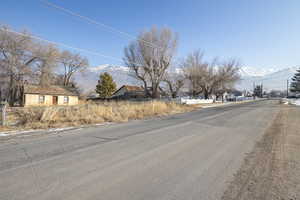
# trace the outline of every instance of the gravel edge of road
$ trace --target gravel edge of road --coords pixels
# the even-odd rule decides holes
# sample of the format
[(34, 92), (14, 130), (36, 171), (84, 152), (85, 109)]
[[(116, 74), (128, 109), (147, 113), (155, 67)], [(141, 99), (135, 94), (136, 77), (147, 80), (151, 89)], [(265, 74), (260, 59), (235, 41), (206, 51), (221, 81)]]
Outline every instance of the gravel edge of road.
[[(299, 161), (300, 157), (300, 133), (296, 131), (300, 129), (300, 119), (299, 108), (289, 106), (281, 105), (280, 110), (270, 127), (266, 131), (262, 139), (257, 142), (252, 152), (247, 154), (241, 167), (235, 175), (232, 181), (222, 196), (222, 200), (263, 200), (267, 199), (290, 200), (295, 200), (300, 198), (300, 165)], [(291, 144), (292, 141), (295, 144)], [(292, 135), (294, 138), (291, 139)]]

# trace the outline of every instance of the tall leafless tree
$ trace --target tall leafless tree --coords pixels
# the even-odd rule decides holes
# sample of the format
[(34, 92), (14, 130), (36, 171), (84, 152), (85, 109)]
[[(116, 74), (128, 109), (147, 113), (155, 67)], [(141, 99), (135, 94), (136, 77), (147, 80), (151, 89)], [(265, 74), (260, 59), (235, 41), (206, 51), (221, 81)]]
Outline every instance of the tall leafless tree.
[(145, 92), (153, 98), (159, 98), (159, 87), (165, 76), (166, 72), (169, 67), (171, 63), (177, 47), (177, 36), (170, 29), (166, 28), (158, 29), (154, 27), (149, 31), (143, 32), (139, 35), (137, 40), (131, 43), (124, 51), (125, 55), (124, 59), (125, 65), (131, 69), (132, 75), (143, 83), (145, 90)]
[(202, 84), (203, 76), (204, 72), (207, 67), (208, 64), (204, 62), (203, 57), (203, 53), (199, 50), (197, 50), (187, 56), (187, 58), (183, 60), (182, 66), (185, 78), (189, 80), (189, 84), (190, 92), (192, 96), (196, 96), (202, 93), (203, 91)]
[(174, 72), (170, 72), (166, 73), (164, 80), (167, 84), (168, 89), (169, 93), (172, 98), (176, 98), (180, 90), (184, 85), (185, 78), (183, 74), (182, 73)]
[(64, 66), (63, 81), (62, 85), (76, 85), (71, 79), (75, 73), (82, 71), (89, 65), (87, 59), (82, 57), (78, 54), (73, 54), (67, 51), (60, 53), (59, 49), (53, 45), (50, 45), (37, 40), (30, 36), (32, 35), (26, 31), (19, 34), (13, 31), (8, 27), (0, 25), (0, 100), (4, 98), (6, 99), (12, 107), (16, 103), (22, 106), (23, 98), (24, 82), (39, 84), (45, 86), (58, 83), (61, 77), (59, 74), (62, 70), (56, 70), (58, 66), (62, 64)]
[(24, 78), (31, 75), (31, 65), (35, 62), (37, 58), (32, 52), (33, 43), (29, 33), (24, 31), (24, 35), (19, 35), (9, 32), (9, 28), (2, 26), (0, 29), (0, 59), (2, 70), (2, 74), (4, 73), (8, 78), (8, 95), (7, 99), (12, 106), (16, 100), (19, 100), (19, 104), (23, 103), (22, 102), (22, 98), (20, 98), (21, 94), (21, 90), (24, 82)]
[(217, 81), (215, 86), (214, 88), (214, 92), (216, 96), (221, 96), (223, 102), (223, 99), (224, 93), (229, 91), (233, 89), (236, 82), (240, 80), (240, 74), (239, 72), (241, 64), (240, 63), (237, 59), (230, 59), (226, 61), (223, 61), (218, 68), (218, 70), (216, 76)]
[(74, 54), (68, 51), (64, 51), (61, 53), (60, 60), (63, 66), (63, 85), (68, 86), (70, 85), (71, 81), (71, 80), (76, 73), (83, 73), (87, 68), (89, 64), (87, 59), (78, 54)]
[(184, 70), (186, 78), (190, 81), (192, 96), (203, 94), (204, 98), (207, 99), (213, 94), (218, 95), (223, 95), (228, 89), (233, 87), (233, 85), (239, 78), (239, 68), (240, 64), (237, 60), (233, 59), (220, 63), (216, 57), (211, 62), (207, 62), (203, 61), (203, 53), (198, 50), (189, 55), (183, 62)]
[(58, 57), (59, 59), (60, 54), (59, 50), (54, 46), (52, 45), (40, 44), (36, 44), (35, 47), (34, 54), (36, 55), (37, 59), (35, 63), (35, 75), (39, 84), (43, 87), (49, 86), (49, 85), (53, 84), (53, 79), (55, 75), (54, 71), (56, 67), (57, 67), (59, 62)]

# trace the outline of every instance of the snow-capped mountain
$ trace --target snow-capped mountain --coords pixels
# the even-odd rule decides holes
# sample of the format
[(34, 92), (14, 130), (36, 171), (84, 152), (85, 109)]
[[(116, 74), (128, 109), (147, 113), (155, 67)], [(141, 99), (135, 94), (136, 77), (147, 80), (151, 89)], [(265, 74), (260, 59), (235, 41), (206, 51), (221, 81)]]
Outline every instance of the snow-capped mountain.
[(296, 71), (300, 67), (292, 67), (288, 68), (282, 69), (279, 70), (273, 69), (257, 71), (254, 73), (245, 74), (241, 73), (241, 80), (236, 84), (237, 89), (244, 90), (252, 90), (253, 88), (253, 84), (263, 84), (264, 89), (268, 91), (271, 90), (286, 90), (287, 85), (287, 80), (289, 80), (292, 78)]
[[(299, 67), (294, 67), (282, 69), (281, 70), (273, 68), (266, 69), (262, 69), (249, 67), (243, 67), (240, 71), (241, 76), (241, 80), (236, 84), (236, 88), (240, 90), (253, 90), (253, 84), (264, 84), (264, 89), (269, 90), (275, 89), (276, 90), (286, 90), (286, 81), (291, 79), (294, 74)], [(106, 64), (95, 67), (90, 67), (84, 75), (77, 75), (76, 80), (82, 89), (86, 92), (94, 90), (98, 80), (101, 73), (106, 72), (112, 75), (113, 78), (117, 84), (117, 87), (127, 84), (128, 85), (140, 85), (142, 84), (128, 73), (130, 73), (128, 68), (124, 66), (118, 66)], [(175, 73), (179, 73), (183, 70), (179, 69), (174, 69)]]
[(94, 67), (90, 67), (84, 74), (75, 76), (75, 79), (78, 84), (84, 92), (94, 91), (98, 80), (101, 73), (107, 72), (108, 73), (112, 76), (117, 85), (117, 87), (119, 87), (126, 84), (131, 85), (136, 85), (139, 83), (138, 82), (134, 77), (130, 76), (128, 67), (123, 66), (118, 66), (106, 64)]
[(129, 69), (126, 67), (122, 66), (118, 66), (114, 65), (113, 65), (106, 64), (102, 65), (94, 67), (89, 68), (89, 71), (92, 72), (112, 72), (116, 71), (129, 72)]
[(259, 69), (252, 67), (243, 67), (240, 69), (240, 73), (242, 77), (254, 77), (261, 76), (259, 77), (265, 76), (267, 75), (275, 72), (278, 71), (277, 69), (273, 68), (263, 69)]

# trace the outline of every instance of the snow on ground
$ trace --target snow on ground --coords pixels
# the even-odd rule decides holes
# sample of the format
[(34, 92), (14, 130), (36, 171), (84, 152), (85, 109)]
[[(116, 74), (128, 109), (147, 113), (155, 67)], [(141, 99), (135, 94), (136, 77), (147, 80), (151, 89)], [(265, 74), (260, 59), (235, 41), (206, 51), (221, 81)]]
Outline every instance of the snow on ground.
[(79, 129), (91, 126), (102, 126), (106, 125), (115, 124), (111, 122), (106, 122), (104, 123), (94, 124), (88, 125), (84, 125), (76, 127), (72, 127), (56, 128), (44, 129), (40, 129), (32, 130), (34, 129), (28, 130), (22, 130), (10, 131), (0, 132), (0, 137), (14, 136), (19, 135), (27, 134), (38, 133), (47, 133), (56, 134), (65, 131), (73, 130), (76, 129), (76, 130)]
[(294, 100), (292, 104), (298, 106), (300, 106), (300, 99), (295, 99), (297, 100)]

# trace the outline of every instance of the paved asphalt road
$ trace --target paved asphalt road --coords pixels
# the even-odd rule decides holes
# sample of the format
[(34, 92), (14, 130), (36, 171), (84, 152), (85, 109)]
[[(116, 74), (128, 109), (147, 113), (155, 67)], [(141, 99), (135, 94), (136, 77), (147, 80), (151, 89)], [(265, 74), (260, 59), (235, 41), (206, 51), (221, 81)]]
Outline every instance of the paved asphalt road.
[(208, 109), (156, 119), (81, 129), (43, 136), (17, 138), (0, 142), (0, 200), (18, 199), (31, 200), (83, 200), (87, 199), (96, 200), (188, 200), (220, 199), (228, 183), (239, 168), (246, 153), (251, 151), (256, 141), (260, 139), (278, 111), (278, 103), (274, 101), (261, 101)]

